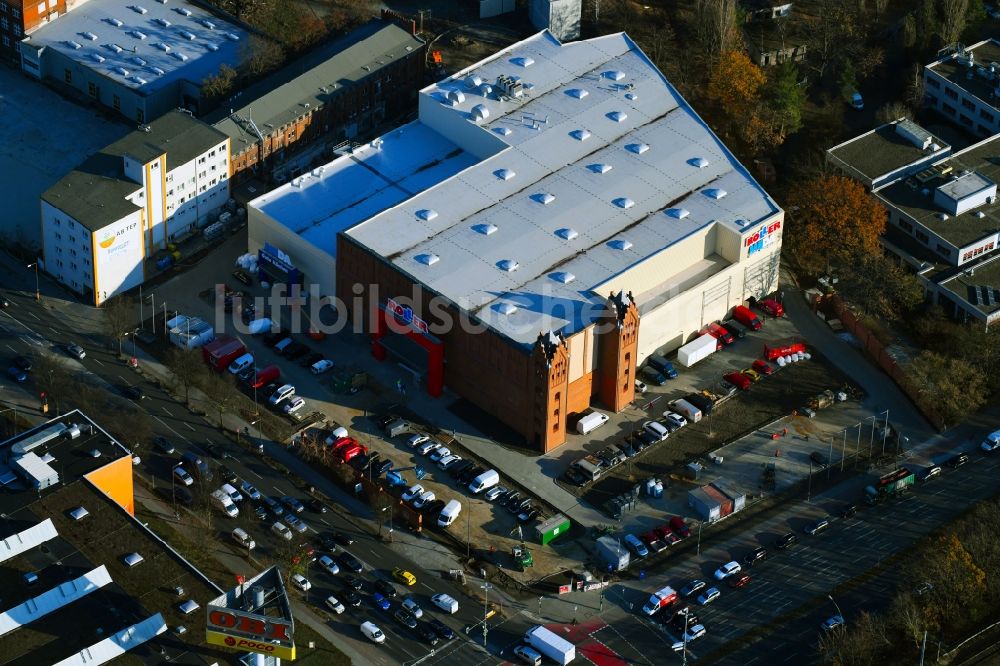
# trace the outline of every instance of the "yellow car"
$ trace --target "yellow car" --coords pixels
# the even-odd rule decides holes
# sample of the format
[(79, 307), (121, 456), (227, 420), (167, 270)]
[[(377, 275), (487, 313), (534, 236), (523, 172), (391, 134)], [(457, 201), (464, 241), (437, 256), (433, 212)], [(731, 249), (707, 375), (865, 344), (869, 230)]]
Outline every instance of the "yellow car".
[(408, 571), (398, 568), (394, 568), (392, 572), (393, 579), (408, 586), (414, 586), (417, 581), (415, 575)]
[(754, 382), (758, 382), (761, 380), (761, 376), (758, 372), (751, 368), (748, 368), (741, 371), (743, 375), (749, 378)]

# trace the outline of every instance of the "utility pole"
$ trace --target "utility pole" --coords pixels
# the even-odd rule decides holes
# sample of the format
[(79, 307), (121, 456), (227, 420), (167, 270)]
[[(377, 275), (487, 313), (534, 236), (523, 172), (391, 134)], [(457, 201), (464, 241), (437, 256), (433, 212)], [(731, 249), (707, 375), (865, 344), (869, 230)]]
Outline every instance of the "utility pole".
[(683, 641), (684, 643), (682, 655), (682, 662), (684, 666), (686, 666), (687, 662), (687, 653), (688, 631), (688, 627), (689, 613), (686, 613), (685, 616)]
[(483, 632), (483, 644), (484, 650), (487, 646), (487, 634), (488, 630), (487, 626), (488, 614), (488, 593), (491, 588), (492, 590), (492, 586), (487, 580), (481, 587), (484, 591), (484, 609)]
[(696, 554), (700, 556), (700, 545), (701, 533), (703, 522), (704, 521), (699, 521), (698, 532), (697, 546), (697, 550)]
[(831, 479), (830, 478), (831, 470), (833, 464), (832, 461), (832, 451), (833, 437), (831, 437), (830, 440), (828, 456), (827, 461), (827, 480)]
[(27, 268), (34, 268), (35, 272), (36, 282), (36, 289), (35, 300), (40, 302), (40, 290), (38, 268), (38, 262), (37, 260), (31, 264), (27, 265)]
[(809, 473), (807, 491), (807, 502), (811, 502), (811, 482), (813, 474), (813, 467), (812, 460), (810, 457), (809, 462)]

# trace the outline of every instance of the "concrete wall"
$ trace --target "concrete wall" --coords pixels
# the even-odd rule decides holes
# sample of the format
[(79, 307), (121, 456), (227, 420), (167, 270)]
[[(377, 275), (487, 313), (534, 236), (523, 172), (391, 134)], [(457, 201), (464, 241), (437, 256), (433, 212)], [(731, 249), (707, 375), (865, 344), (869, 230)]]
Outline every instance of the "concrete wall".
[[(336, 277), (339, 259), (321, 250), (253, 206), (247, 206), (248, 218), (248, 252), (256, 254), (267, 242), (280, 249), (289, 255), (294, 266), (303, 273), (306, 287), (312, 284), (318, 285), (319, 294), (333, 296), (336, 292)], [(350, 303), (352, 295), (348, 292), (349, 297), (346, 302)], [(340, 243), (338, 238), (338, 255)]]
[(117, 294), (128, 290), (144, 282), (144, 260), (146, 236), (143, 232), (143, 211), (137, 211), (93, 233), (92, 237), (93, 249), (93, 261), (95, 268), (95, 304), (99, 304)]
[(419, 94), (419, 117), (421, 122), (438, 132), (477, 158), (485, 159), (507, 149), (507, 144), (492, 132), (478, 126), (471, 121), (463, 123), (455, 121), (455, 113), (469, 114), (452, 108), (449, 104), (429, 94)]

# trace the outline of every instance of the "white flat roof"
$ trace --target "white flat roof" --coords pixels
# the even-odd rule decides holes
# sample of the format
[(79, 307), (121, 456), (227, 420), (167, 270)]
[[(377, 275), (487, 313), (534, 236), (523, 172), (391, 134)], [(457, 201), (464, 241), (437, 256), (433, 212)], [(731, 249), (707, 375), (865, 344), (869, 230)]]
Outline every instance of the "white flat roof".
[[(719, 223), (741, 232), (755, 229), (749, 224), (773, 216), (779, 209), (630, 39), (624, 33), (564, 44), (544, 31), (421, 92), (421, 121), (402, 128), (403, 134), (419, 132), (424, 140), (392, 150), (393, 132), (383, 137), (378, 174), (370, 172), (372, 148), (326, 165), (322, 189), (304, 186), (296, 193), (288, 185), (250, 203), (327, 250), (340, 230), (413, 278), (515, 341), (530, 346), (540, 331), (561, 330), (568, 335), (589, 324), (608, 295), (593, 290), (629, 268), (711, 224)], [(497, 77), (518, 76), (525, 92), (519, 99), (500, 99)], [(486, 158), (448, 152), (451, 143), (431, 126)], [(401, 192), (391, 188), (397, 179), (385, 175), (398, 158), (397, 173), (411, 179)], [(417, 177), (413, 166), (432, 164), (431, 172)]]
[(243, 59), (239, 53), (248, 47), (249, 36), (242, 28), (193, 4), (176, 0), (89, 0), (77, 8), (31, 33), (27, 38), (30, 45), (51, 49), (127, 87), (141, 91), (152, 91), (181, 79), (198, 84), (208, 75), (217, 73), (221, 64), (237, 65)]

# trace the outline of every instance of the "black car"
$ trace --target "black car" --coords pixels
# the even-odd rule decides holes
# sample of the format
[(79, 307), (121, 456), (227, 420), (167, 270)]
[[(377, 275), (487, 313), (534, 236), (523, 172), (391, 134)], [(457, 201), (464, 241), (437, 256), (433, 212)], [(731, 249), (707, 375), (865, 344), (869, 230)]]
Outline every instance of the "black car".
[(262, 505), (254, 505), (254, 513), (258, 520), (262, 521), (266, 521), (269, 517), (268, 513), (267, 508)]
[(361, 596), (353, 589), (348, 588), (343, 594), (344, 601), (347, 605), (355, 608), (360, 606), (362, 602)]
[(337, 558), (341, 566), (346, 569), (357, 574), (361, 574), (363, 570), (363, 565), (358, 559), (348, 552), (342, 552)]
[(233, 271), (232, 275), (236, 280), (245, 285), (251, 285), (252, 279), (250, 275), (241, 269), (236, 269), (238, 270)]
[(788, 548), (792, 545), (797, 542), (797, 536), (793, 533), (790, 532), (777, 539), (775, 543), (775, 547), (780, 550), (784, 550)]
[(431, 646), (435, 646), (440, 641), (436, 631), (427, 623), (421, 623), (418, 628), (418, 631), (422, 639)]
[(140, 400), (144, 398), (144, 391), (140, 386), (131, 385), (123, 387), (123, 393), (125, 396), (135, 400)]
[(969, 461), (969, 456), (965, 453), (960, 453), (948, 459), (947, 464), (953, 468), (957, 468), (965, 464)]
[(840, 512), (840, 516), (843, 518), (848, 518), (853, 516), (857, 513), (858, 509), (857, 505), (853, 504), (847, 504)]
[(374, 417), (374, 421), (377, 426), (379, 430), (384, 430), (389, 424), (398, 419), (398, 417), (394, 415), (384, 415), (380, 416)]
[(658, 386), (662, 386), (667, 383), (668, 379), (665, 375), (655, 368), (647, 365), (640, 372), (643, 378), (644, 379)]
[(310, 348), (306, 345), (296, 341), (294, 341), (284, 349), (283, 355), (290, 360), (295, 360), (301, 358), (310, 352)]
[(324, 355), (319, 353), (314, 352), (305, 357), (300, 361), (299, 365), (304, 368), (311, 366), (319, 361), (324, 359)]
[(564, 473), (563, 476), (566, 481), (576, 486), (580, 486), (581, 487), (586, 484), (589, 480), (583, 472), (574, 466), (570, 466)]
[(683, 632), (686, 626), (689, 628), (699, 624), (699, 617), (693, 612), (689, 610), (687, 613), (678, 612), (674, 614), (670, 621), (671, 626), (678, 632)]
[(734, 340), (744, 338), (746, 334), (745, 329), (731, 321), (726, 321), (721, 324), (722, 327), (731, 334)]
[(32, 363), (29, 357), (22, 355), (18, 355), (14, 360), (14, 365), (22, 370), (26, 372), (30, 371), (32, 368)]
[(380, 476), (388, 471), (392, 468), (393, 464), (391, 460), (383, 460), (372, 466), (372, 471), (371, 469), (372, 476)]
[(531, 503), (531, 499), (525, 499), (509, 503), (506, 507), (510, 513), (516, 515), (527, 508)]
[(355, 540), (348, 535), (339, 531), (333, 533), (334, 540), (341, 546), (348, 546), (353, 544)]
[(450, 467), (447, 471), (448, 474), (454, 478), (460, 480), (462, 473), (474, 467), (475, 463), (469, 460), (464, 460), (459, 463)]
[(455, 638), (455, 634), (454, 631), (440, 620), (436, 618), (429, 620), (428, 623), (437, 634), (437, 635), (446, 640), (451, 640)]
[(394, 613), (394, 617), (403, 625), (410, 629), (417, 629), (417, 622), (415, 617), (408, 610), (401, 608)]
[(537, 508), (530, 507), (519, 513), (517, 518), (520, 523), (527, 523), (533, 520), (538, 517), (540, 513)]
[(473, 465), (467, 467), (461, 472), (455, 476), (458, 481), (463, 484), (469, 483), (473, 479), (487, 471), (482, 467)]
[(164, 437), (160, 436), (155, 436), (153, 439), (153, 443), (156, 449), (162, 453), (169, 455), (173, 454), (177, 451), (172, 443)]
[(394, 598), (398, 596), (398, 594), (393, 584), (386, 580), (379, 579), (374, 582), (374, 590), (380, 593), (387, 598)]
[(301, 514), (305, 508), (303, 504), (297, 499), (288, 495), (280, 497), (280, 502), (288, 509), (296, 514)]
[(626, 456), (630, 458), (638, 454), (639, 452), (632, 443), (630, 440), (625, 440), (620, 444), (618, 446)]
[(502, 506), (509, 508), (521, 502), (521, 496), (519, 492), (515, 491), (510, 491), (502, 500)]
[(767, 550), (763, 547), (759, 547), (746, 555), (743, 561), (746, 566), (751, 567), (755, 565), (756, 563), (765, 559), (767, 555)]
[(828, 461), (826, 456), (819, 452), (815, 451), (810, 454), (810, 460), (815, 464), (821, 467), (825, 466)]
[(660, 442), (662, 440), (650, 431), (643, 428), (637, 435), (637, 437), (643, 444), (645, 449), (646, 448)]
[(263, 338), (265, 344), (269, 347), (273, 347), (277, 343), (288, 336), (288, 332), (284, 329), (282, 329), (277, 332), (272, 333), (268, 335)]
[(263, 496), (261, 500), (271, 514), (278, 518), (284, 515), (285, 511), (281, 505), (275, 498), (267, 496)]
[(220, 465), (217, 469), (219, 477), (222, 483), (227, 483), (233, 485), (237, 483), (239, 479), (236, 473), (225, 465)]
[(337, 547), (337, 541), (333, 534), (327, 532), (323, 532), (317, 535), (316, 540), (324, 550), (331, 552), (336, 551)]
[(203, 446), (206, 452), (211, 456), (217, 458), (222, 458), (224, 453), (222, 448), (218, 445), (211, 441), (206, 441)]
[(352, 575), (347, 575), (342, 578), (342, 581), (346, 589), (353, 591), (358, 591), (362, 590), (364, 585), (362, 580)]
[(325, 504), (324, 504), (319, 500), (315, 498), (309, 498), (306, 503), (309, 509), (314, 512), (320, 514), (327, 513), (328, 510)]
[(445, 504), (444, 500), (435, 499), (424, 506), (421, 510), (425, 515), (431, 516), (440, 511), (444, 508)]

